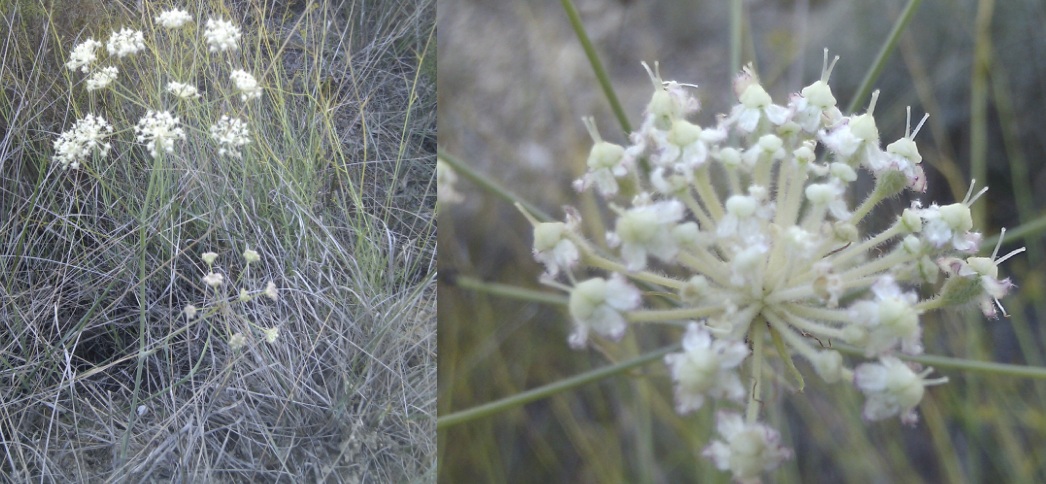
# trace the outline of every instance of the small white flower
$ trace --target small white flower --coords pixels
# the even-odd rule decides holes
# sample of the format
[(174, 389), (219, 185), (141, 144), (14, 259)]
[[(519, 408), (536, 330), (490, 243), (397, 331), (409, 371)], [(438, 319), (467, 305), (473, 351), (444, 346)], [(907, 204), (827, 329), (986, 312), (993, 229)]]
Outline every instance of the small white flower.
[(220, 274), (212, 272), (203, 277), (203, 283), (215, 288), (215, 289), (225, 281), (225, 276)]
[(222, 20), (208, 19), (205, 25), (204, 36), (211, 52), (231, 50), (238, 50), (238, 42), (241, 36), (241, 32), (239, 28), (230, 21)]
[(738, 482), (758, 482), (762, 473), (776, 469), (783, 460), (790, 459), (794, 452), (781, 445), (779, 432), (759, 422), (746, 423), (738, 413), (720, 411), (716, 413), (717, 430), (722, 440), (715, 440), (702, 452), (702, 456), (711, 459), (719, 470), (729, 470)]
[(863, 114), (845, 118), (829, 130), (821, 130), (818, 134), (820, 139), (829, 150), (836, 155), (837, 159), (854, 165), (861, 164), (874, 171), (873, 167), (885, 155), (879, 145), (879, 132), (873, 114), (878, 97), (880, 91), (874, 91), (867, 111)]
[(742, 383), (736, 369), (749, 354), (749, 349), (743, 342), (720, 339), (713, 339), (711, 333), (696, 323), (690, 323), (682, 340), (683, 352), (666, 355), (665, 361), (669, 368), (673, 382), (675, 382), (676, 407), (677, 413), (684, 414), (698, 410), (703, 406), (706, 397), (723, 398), (739, 401), (745, 397), (745, 387)]
[(116, 55), (119, 59), (128, 55), (137, 53), (145, 49), (144, 36), (142, 32), (123, 27), (121, 31), (113, 33), (107, 43), (107, 50), (110, 55)]
[(177, 117), (172, 116), (170, 112), (158, 112), (150, 110), (140, 120), (135, 129), (138, 134), (137, 140), (148, 145), (151, 156), (155, 158), (161, 150), (168, 152), (173, 152), (175, 139), (185, 139), (185, 132), (179, 125), (179, 121)]
[(733, 108), (726, 122), (744, 133), (752, 133), (758, 128), (761, 120), (765, 120), (774, 125), (781, 125), (788, 121), (791, 113), (787, 108), (773, 104), (770, 96), (759, 83), (757, 78), (752, 70), (751, 66), (746, 66), (735, 80), (735, 90), (741, 103)]
[(826, 210), (837, 220), (844, 221), (849, 219), (851, 215), (847, 206), (845, 187), (835, 179), (826, 183), (815, 183), (807, 185), (805, 189), (805, 194), (807, 199), (813, 207), (821, 208)]
[(651, 155), (652, 162), (665, 168), (670, 168), (682, 176), (688, 181), (692, 180), (694, 170), (704, 165), (710, 157), (711, 149), (717, 144), (726, 139), (727, 131), (721, 127), (704, 129), (684, 119), (674, 120), (660, 151)]
[(612, 246), (621, 245), (621, 256), (630, 270), (641, 270), (646, 267), (648, 253), (664, 261), (671, 261), (678, 252), (678, 247), (672, 234), (672, 230), (683, 217), (684, 208), (682, 203), (676, 200), (669, 200), (637, 206), (626, 211), (619, 216), (610, 241)]
[(195, 306), (190, 304), (186, 306), (183, 310), (184, 315), (190, 320), (194, 319), (199, 311)]
[(115, 80), (118, 74), (118, 68), (114, 66), (109, 66), (95, 71), (86, 79), (86, 88), (88, 91), (92, 91), (105, 88), (106, 87)]
[(903, 173), (908, 181), (908, 187), (917, 192), (923, 192), (926, 188), (926, 180), (924, 172), (920, 165), (922, 159), (914, 139), (929, 116), (925, 115), (913, 132), (911, 128), (911, 108), (907, 107), (907, 116), (906, 133), (904, 137), (888, 145), (885, 154), (879, 167), (871, 167), (877, 176), (883, 171), (897, 171)]
[(223, 115), (217, 124), (210, 126), (210, 132), (211, 136), (219, 145), (219, 156), (229, 155), (236, 158), (241, 158), (240, 148), (250, 142), (249, 133), (246, 123), (242, 120), (237, 118), (233, 118)]
[(277, 289), (273, 281), (269, 281), (266, 286), (263, 292), (264, 295), (274, 301), (278, 300), (278, 296)]
[(616, 179), (625, 176), (628, 172), (628, 158), (623, 147), (619, 145), (603, 141), (592, 117), (587, 117), (582, 119), (594, 142), (589, 154), (587, 161), (588, 170), (585, 175), (574, 183), (574, 188), (581, 192), (591, 185), (595, 185), (600, 194), (607, 196), (612, 196), (618, 192), (618, 184)]
[(228, 344), (231, 350), (236, 351), (240, 350), (245, 344), (245, 338), (242, 333), (236, 333), (230, 337)]
[(857, 367), (854, 372), (854, 384), (866, 395), (867, 399), (863, 412), (863, 417), (870, 421), (882, 420), (899, 414), (902, 422), (908, 425), (913, 425), (919, 420), (914, 410), (924, 395), (926, 386), (948, 382), (946, 377), (929, 381), (925, 378), (934, 370), (930, 367), (917, 374), (907, 364), (893, 356), (882, 356), (879, 363), (866, 363)]
[(246, 248), (243, 254), (242, 254), (245, 260), (248, 264), (260, 261), (260, 256), (258, 252), (252, 249)]
[(876, 299), (858, 301), (851, 306), (850, 313), (853, 321), (863, 326), (868, 335), (863, 343), (866, 356), (882, 354), (893, 349), (900, 343), (903, 352), (910, 354), (921, 354), (923, 349), (921, 342), (921, 327), (919, 323), (919, 312), (913, 307), (918, 301), (918, 296), (913, 292), (904, 293), (891, 276), (883, 276), (871, 287)]
[(214, 252), (210, 252), (201, 253), (201, 259), (209, 266), (211, 266), (218, 256), (218, 254)]
[(280, 332), (278, 327), (274, 327), (272, 328), (263, 330), (266, 340), (269, 344), (273, 344), (278, 339)]
[(94, 153), (104, 158), (110, 149), (112, 145), (104, 140), (112, 134), (113, 128), (105, 119), (100, 116), (89, 114), (77, 121), (72, 128), (62, 133), (54, 144), (55, 155), (54, 160), (62, 164), (62, 168), (69, 168), (78, 169), (81, 162)]
[(544, 264), (546, 268), (545, 276), (549, 278), (555, 278), (561, 269), (570, 269), (579, 261), (580, 255), (577, 247), (568, 235), (574, 228), (566, 223), (559, 222), (539, 223), (534, 228), (534, 236), (533, 253), (536, 260)]
[(192, 21), (191, 17), (185, 10), (173, 9), (171, 10), (164, 11), (154, 18), (155, 22), (166, 28), (172, 29), (181, 27), (186, 24)]
[(244, 288), (241, 288), (239, 292), (238, 299), (241, 302), (245, 302), (250, 300), (250, 295), (248, 291)]
[(216, 288), (224, 283), (224, 279), (223, 275), (214, 272), (210, 272), (202, 278), (202, 281), (213, 288)]
[(757, 243), (765, 239), (764, 227), (768, 220), (772, 217), (774, 208), (773, 203), (768, 203), (766, 199), (767, 193), (763, 187), (752, 185), (749, 189), (749, 195), (734, 195), (728, 198), (725, 203), (726, 213), (716, 228), (716, 236), (722, 239), (735, 238), (752, 243)]
[(964, 260), (952, 257), (945, 257), (938, 261), (939, 265), (950, 277), (941, 292), (947, 295), (949, 290), (959, 292), (954, 297), (967, 300), (975, 300), (985, 316), (994, 319), (998, 317), (996, 306), (1007, 316), (999, 300), (1010, 292), (1014, 285), (1009, 278), (999, 280), (998, 265), (1027, 249), (1024, 247), (1018, 248), (1000, 258), (997, 257), (1005, 232), (1004, 228), (991, 257), (970, 257)]
[(234, 70), (230, 76), (231, 81), (233, 82), (237, 90), (241, 91), (241, 100), (245, 101), (261, 97), (262, 90), (258, 84), (257, 80), (249, 73), (243, 70)]
[(970, 207), (988, 188), (984, 188), (975, 195), (971, 194), (975, 185), (972, 183), (963, 201), (958, 203), (942, 206), (934, 204), (925, 209), (921, 209), (917, 206), (913, 209), (923, 220), (921, 231), (924, 238), (935, 247), (940, 248), (949, 242), (957, 251), (969, 253), (977, 250), (981, 240), (981, 233), (972, 232), (973, 222)]
[(647, 72), (655, 91), (645, 110), (643, 122), (639, 132), (642, 137), (648, 136), (658, 131), (667, 131), (673, 122), (699, 110), (700, 105), (697, 99), (687, 90), (685, 86), (674, 81), (664, 82), (660, 75), (659, 66), (656, 62), (653, 71), (645, 62), (641, 64)]
[(166, 89), (169, 92), (182, 99), (200, 98), (197, 88), (191, 85), (174, 81), (172, 81), (167, 84)]
[(88, 39), (75, 46), (70, 55), (70, 60), (64, 65), (70, 70), (80, 69), (84, 73), (89, 72), (91, 66), (97, 59), (96, 49), (102, 46), (101, 42), (97, 41), (92, 38)]
[(621, 312), (637, 309), (641, 302), (641, 293), (619, 274), (615, 273), (610, 279), (594, 278), (578, 283), (571, 292), (568, 305), (570, 313), (575, 321), (575, 331), (569, 338), (570, 346), (576, 349), (584, 348), (590, 330), (613, 340), (621, 339), (628, 325)]
[(827, 83), (839, 57), (835, 57), (829, 65), (828, 58), (828, 50), (825, 49), (821, 78), (805, 88), (798, 94), (792, 96), (789, 106), (794, 112), (793, 119), (806, 133), (816, 133), (821, 129), (833, 125), (842, 118), (841, 112), (836, 106), (836, 99)]

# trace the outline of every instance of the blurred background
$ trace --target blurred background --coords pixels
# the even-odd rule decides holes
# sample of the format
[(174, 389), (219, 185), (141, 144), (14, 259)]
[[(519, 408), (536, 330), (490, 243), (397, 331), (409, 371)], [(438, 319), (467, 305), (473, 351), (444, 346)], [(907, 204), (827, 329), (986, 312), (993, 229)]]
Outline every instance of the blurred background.
[[(962, 199), (972, 178), (992, 188), (975, 206), (976, 225), (987, 237), (1011, 227), (1002, 253), (1025, 244), (1029, 250), (1002, 265), (1019, 288), (1004, 303), (1011, 318), (988, 322), (977, 310), (934, 314), (923, 321), (927, 354), (1042, 366), (1045, 337), (1038, 321), (1045, 313), (1042, 238), (1035, 222), (1044, 215), (1046, 140), (1040, 128), (1046, 119), (1046, 5), (1039, 1), (928, 0), (923, 2), (873, 86), (882, 91), (875, 112), (884, 144), (904, 135), (905, 106), (912, 106), (913, 120), (931, 114), (917, 138), (930, 187), (921, 200), (948, 203)], [(559, 1), (515, 1), (441, 0), (438, 16), (438, 124), (440, 148), (561, 220), (563, 205), (592, 206), (594, 201), (573, 191), (569, 184), (583, 172), (591, 141), (579, 118), (594, 115), (605, 139), (626, 142)], [(940, 368), (951, 383), (928, 390), (916, 428), (904, 428), (895, 420), (865, 425), (860, 418), (863, 396), (844, 384), (828, 388), (811, 376), (803, 395), (780, 390), (767, 416), (798, 456), (773, 475), (770, 481), (911, 482), (1046, 481), (1046, 458), (1038, 451), (1046, 442), (1045, 386), (1042, 381)], [(514, 207), (463, 178), (456, 185), (466, 200), (439, 208), (439, 415), (444, 416), (663, 347), (674, 339), (653, 331), (633, 332), (618, 345), (573, 352), (565, 343), (572, 326), (564, 306), (528, 302), (462, 287), (461, 281), (475, 279), (550, 292), (536, 281), (543, 268), (531, 258), (532, 228)], [(729, 477), (698, 456), (712, 435), (713, 408), (682, 418), (674, 415), (671, 387), (665, 367), (659, 361), (637, 371), (439, 432), (441, 482), (639, 482), (724, 481)], [(703, 107), (694, 120), (706, 126), (735, 102), (731, 90), (729, 1), (681, 1), (577, 0), (580, 15), (633, 125), (637, 125), (652, 88), (640, 62), (660, 61), (663, 79), (695, 84)], [(777, 104), (820, 76), (823, 47), (841, 57), (830, 81), (841, 108), (846, 108), (907, 1), (764, 0), (743, 2), (743, 63), (752, 62)], [(913, 197), (905, 195), (893, 207), (906, 207)], [(584, 231), (590, 236), (606, 230), (589, 225)]]

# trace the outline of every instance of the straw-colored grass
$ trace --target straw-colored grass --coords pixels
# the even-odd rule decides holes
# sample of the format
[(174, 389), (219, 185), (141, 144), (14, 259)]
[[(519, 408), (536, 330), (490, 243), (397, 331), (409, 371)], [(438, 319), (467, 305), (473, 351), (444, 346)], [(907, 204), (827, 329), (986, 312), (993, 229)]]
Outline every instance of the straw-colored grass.
[[(194, 23), (182, 31), (164, 31), (152, 21), (161, 10), (185, 3), (19, 0), (0, 4), (0, 279), (0, 481), (13, 482), (396, 482), (433, 478), (434, 469), (435, 354), (434, 85), (435, 2), (323, 2), (221, 1), (187, 2)], [(117, 62), (121, 75), (112, 88), (86, 93), (82, 74), (63, 67), (72, 46), (91, 36), (103, 42), (122, 26), (145, 31), (147, 50)], [(102, 114), (115, 128), (109, 157), (88, 159), (79, 170), (62, 170), (52, 159), (54, 138), (87, 113)], [(154, 159), (134, 138), (134, 125), (147, 110), (169, 110), (180, 118), (187, 138)], [(224, 114), (245, 118), (252, 136), (240, 159), (220, 156), (206, 129)], [(230, 19), (244, 31), (238, 52), (212, 53), (198, 41), (206, 18)], [(252, 72), (264, 90), (260, 99), (243, 102), (227, 80), (234, 67)], [(171, 79), (199, 86), (201, 100), (177, 102), (161, 89)], [(215, 292), (200, 280), (210, 270), (199, 256), (208, 250), (219, 254), (213, 268), (226, 282)], [(248, 246), (262, 257), (248, 266), (241, 255)], [(260, 294), (270, 280), (278, 290), (276, 302)], [(228, 345), (236, 333), (245, 337), (241, 350)], [(182, 314), (189, 303), (200, 309), (195, 319)], [(275, 327), (280, 335), (270, 344), (265, 335)], [(239, 301), (241, 287), (251, 300)]]

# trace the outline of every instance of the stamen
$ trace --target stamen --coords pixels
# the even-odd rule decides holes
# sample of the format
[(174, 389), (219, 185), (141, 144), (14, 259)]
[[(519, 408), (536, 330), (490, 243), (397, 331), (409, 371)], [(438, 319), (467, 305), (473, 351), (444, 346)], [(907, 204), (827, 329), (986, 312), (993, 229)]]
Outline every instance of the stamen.
[(588, 117), (583, 117), (581, 118), (594, 142), (598, 144), (603, 141), (595, 123), (594, 117)]
[[(1001, 246), (1005, 235), (1006, 228), (1001, 228), (999, 238), (991, 256), (991, 261), (995, 261), (996, 257)], [(998, 263), (996, 261), (996, 266)]]
[(866, 113), (869, 114), (873, 114), (880, 92), (879, 90), (873, 91), (870, 103)]
[(656, 90), (657, 89), (663, 89), (663, 82), (661, 79), (659, 71), (659, 64), (656, 60), (654, 63), (654, 70), (651, 70), (648, 64), (644, 60), (641, 64), (648, 74)]
[(829, 65), (828, 61), (828, 48), (824, 48), (824, 54), (822, 72), (821, 81), (827, 83), (834, 68), (836, 64), (840, 57), (837, 54)]
[(911, 134), (911, 136), (909, 136), (909, 139), (914, 139), (914, 138), (918, 133), (921, 129), (927, 120), (930, 114), (926, 113), (921, 120), (915, 129)]

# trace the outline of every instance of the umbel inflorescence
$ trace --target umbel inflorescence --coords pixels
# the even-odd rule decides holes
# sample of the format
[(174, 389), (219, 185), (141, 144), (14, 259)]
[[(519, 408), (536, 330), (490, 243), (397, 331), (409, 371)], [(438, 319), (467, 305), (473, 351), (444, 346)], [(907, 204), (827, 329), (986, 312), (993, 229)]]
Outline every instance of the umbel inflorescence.
[[(700, 108), (692, 86), (666, 81), (644, 64), (655, 87), (641, 124), (626, 147), (603, 141), (592, 119), (584, 120), (595, 143), (587, 160), (588, 171), (574, 184), (578, 190), (596, 189), (616, 216), (605, 251), (582, 235), (579, 212), (568, 208), (565, 222), (534, 223), (534, 255), (547, 268), (542, 280), (569, 293), (569, 311), (575, 324), (569, 345), (584, 349), (592, 333), (616, 341), (635, 323), (662, 323), (683, 326), (682, 351), (664, 358), (674, 385), (677, 412), (684, 414), (701, 408), (711, 400), (746, 404), (744, 416), (720, 404), (716, 426), (719, 436), (702, 453), (740, 481), (756, 480), (791, 455), (776, 431), (759, 420), (764, 378), (776, 354), (788, 376), (803, 385), (794, 357), (805, 359), (825, 382), (850, 382), (867, 396), (862, 415), (869, 421), (897, 417), (909, 425), (917, 421), (915, 410), (927, 386), (948, 381), (897, 357), (922, 353), (922, 314), (942, 308), (974, 303), (991, 319), (1003, 310), (998, 301), (1013, 287), (1008, 279), (999, 279), (998, 265), (1024, 248), (1002, 256), (976, 257), (982, 236), (973, 227), (970, 206), (985, 192), (972, 187), (963, 201), (946, 205), (912, 202), (881, 231), (869, 234), (870, 214), (884, 200), (909, 192), (925, 192), (926, 181), (914, 139), (923, 122), (911, 130), (911, 110), (905, 135), (882, 149), (874, 115), (877, 91), (865, 113), (843, 116), (827, 83), (835, 61), (829, 65), (827, 51), (821, 78), (792, 96), (785, 105), (775, 104), (750, 67), (739, 74), (732, 84), (739, 103), (710, 126), (700, 126), (689, 118)], [(854, 346), (870, 360), (850, 368), (832, 342)], [(855, 187), (862, 172), (874, 179), (874, 187), (860, 195)]]
[[(101, 60), (99, 56), (103, 43), (89, 37), (74, 47), (65, 66), (71, 71), (79, 71), (86, 75), (85, 84), (87, 92), (101, 91), (113, 87), (122, 72), (117, 65), (103, 65), (119, 63), (127, 57), (139, 55), (147, 48), (145, 32), (125, 27), (111, 35), (104, 47), (109, 56)], [(107, 139), (113, 135), (113, 126), (101, 114), (89, 113), (77, 121), (71, 129), (61, 134), (55, 142), (55, 160), (64, 168), (78, 169), (88, 160), (105, 158), (113, 145)], [(194, 33), (190, 27), (194, 20), (186, 11), (173, 9), (162, 12), (154, 18), (155, 25), (154, 34), (165, 30), (169, 36), (199, 37), (199, 42), (207, 44), (209, 56), (217, 56), (238, 50), (241, 36), (240, 28), (228, 20), (208, 19), (202, 33)], [(175, 152), (175, 142), (185, 140), (187, 136), (180, 117), (173, 114), (169, 106), (142, 106), (142, 115), (134, 130), (136, 138), (154, 158), (163, 153)], [(211, 140), (217, 144), (219, 156), (241, 157), (241, 149), (250, 142), (250, 134), (245, 120), (225, 113), (206, 113), (212, 119), (209, 127), (195, 132), (209, 132)], [(156, 96), (172, 105), (198, 100), (201, 96), (198, 87), (186, 81), (194, 76), (189, 73), (160, 72), (165, 88)], [(227, 80), (240, 94), (241, 101), (248, 102), (261, 97), (262, 88), (252, 74), (242, 69), (233, 69)], [(157, 47), (157, 55), (162, 56), (170, 54)], [(228, 103), (217, 103), (213, 105), (229, 109)], [(208, 106), (205, 102), (197, 106)]]

